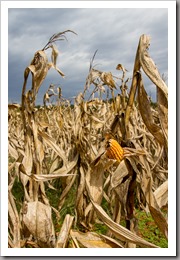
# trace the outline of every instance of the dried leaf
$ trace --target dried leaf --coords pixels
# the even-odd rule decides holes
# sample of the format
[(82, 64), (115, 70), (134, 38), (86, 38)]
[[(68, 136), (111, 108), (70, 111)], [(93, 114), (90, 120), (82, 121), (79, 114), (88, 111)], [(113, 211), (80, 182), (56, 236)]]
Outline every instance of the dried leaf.
[(97, 213), (100, 218), (104, 223), (104, 224), (108, 226), (109, 228), (117, 238), (121, 239), (121, 240), (126, 242), (127, 241), (134, 243), (143, 247), (157, 248), (157, 246), (151, 243), (150, 243), (131, 232), (127, 229), (120, 225), (119, 225), (111, 220), (111, 219), (105, 212), (102, 208), (102, 207), (92, 201), (91, 201)]
[(76, 239), (82, 246), (82, 247), (89, 248), (114, 248), (123, 247), (119, 245), (119, 243), (112, 239), (112, 240), (109, 238), (108, 237), (99, 235), (94, 232), (89, 232), (83, 233), (79, 231), (77, 231), (71, 230), (71, 237)]
[(149, 57), (148, 51), (147, 51), (150, 44), (150, 37), (146, 35), (142, 35), (140, 38), (139, 44), (138, 49), (139, 47), (139, 60), (142, 67), (144, 71), (150, 79), (162, 92), (167, 101), (168, 99), (168, 89), (159, 72), (154, 62), (150, 56)]
[(39, 130), (38, 132), (39, 134), (48, 145), (61, 157), (64, 163), (64, 165), (67, 165), (67, 159), (64, 153), (65, 152), (60, 149), (60, 148), (55, 142), (52, 137), (51, 137), (45, 133)]
[(143, 192), (145, 197), (148, 204), (149, 209), (155, 222), (167, 239), (168, 237), (168, 226), (167, 222), (162, 213), (159, 207), (153, 192), (152, 189), (153, 182), (152, 177), (149, 166), (146, 160), (141, 155), (140, 157), (139, 156), (140, 160), (144, 165), (144, 169), (143, 167), (140, 178), (140, 182), (141, 188)]
[(144, 88), (141, 76), (139, 74), (138, 87), (138, 97), (139, 109), (144, 122), (150, 132), (157, 140), (161, 145), (164, 145), (164, 137), (161, 128), (155, 123), (154, 122), (152, 115), (152, 113), (149, 99), (148, 98), (147, 94)]
[(26, 211), (22, 211), (23, 213), (23, 222), (25, 230), (25, 234), (27, 235), (28, 233), (33, 235), (37, 240), (39, 246), (42, 247), (54, 247), (55, 243), (54, 239), (55, 235), (54, 228), (51, 216), (51, 207), (42, 203), (38, 201), (33, 201), (35, 202), (30, 202), (26, 204)]
[[(63, 203), (66, 196), (70, 190), (75, 181), (77, 174), (73, 174), (73, 176), (72, 177), (68, 177), (68, 179), (66, 181), (69, 179), (70, 179), (70, 181), (66, 187), (63, 191), (60, 197), (59, 202), (58, 208), (60, 209)], [(68, 175), (70, 175), (69, 173)]]
[(8, 147), (8, 151), (11, 156), (17, 160), (18, 158), (18, 153), (16, 149), (14, 148), (13, 147), (9, 142)]
[(112, 73), (110, 72), (102, 72), (100, 76), (100, 77), (104, 84), (111, 88), (111, 89), (114, 88), (116, 89), (115, 81), (113, 79)]
[[(32, 90), (35, 91), (35, 95), (37, 93), (40, 86), (44, 80), (47, 74), (50, 67), (49, 66), (47, 57), (45, 53), (45, 52), (40, 50), (36, 52), (33, 59), (28, 67), (26, 68), (25, 73), (27, 75), (29, 74), (29, 70), (32, 74)], [(24, 84), (26, 84), (27, 78), (26, 76), (25, 79)]]
[(19, 248), (20, 246), (20, 220), (16, 206), (14, 199), (14, 198), (11, 192), (9, 192), (8, 197), (8, 213), (10, 220), (8, 226), (8, 227), (11, 231), (12, 228), (12, 234), (13, 240), (10, 240), (11, 246), (15, 248)]
[(111, 187), (114, 188), (121, 184), (122, 180), (128, 173), (128, 171), (126, 165), (124, 161), (122, 161), (117, 168), (113, 173), (111, 179)]
[(168, 181), (167, 179), (164, 183), (155, 190), (154, 195), (159, 206), (161, 209), (164, 205), (165, 207), (168, 203)]
[(29, 176), (31, 177), (36, 181), (41, 181), (39, 182), (43, 181), (47, 181), (56, 179), (62, 177), (76, 176), (76, 174), (69, 174), (66, 173), (62, 174), (54, 174), (42, 175), (44, 174), (38, 175), (33, 175)]
[(165, 96), (164, 95), (164, 94), (160, 88), (157, 88), (157, 96), (158, 112), (159, 118), (161, 126), (164, 136), (165, 142), (165, 146), (167, 150), (168, 144), (168, 102)]
[(56, 244), (56, 248), (65, 248), (67, 245), (69, 237), (69, 234), (73, 223), (74, 217), (69, 215), (68, 213), (65, 218), (59, 234), (57, 240)]

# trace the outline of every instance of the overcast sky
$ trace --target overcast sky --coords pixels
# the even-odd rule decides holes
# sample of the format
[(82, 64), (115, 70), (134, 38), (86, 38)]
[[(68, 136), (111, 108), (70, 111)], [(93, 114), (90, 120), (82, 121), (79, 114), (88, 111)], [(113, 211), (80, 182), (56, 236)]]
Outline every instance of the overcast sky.
[[(32, 9), (26, 8), (10, 8), (8, 14), (8, 60), (9, 64), (8, 69), (8, 102), (21, 102), (21, 95), (23, 80), (24, 69), (29, 65), (36, 51), (42, 49), (53, 34), (70, 29), (77, 33), (77, 36), (70, 33), (66, 34), (68, 41), (61, 41), (57, 42), (59, 53), (57, 64), (59, 68), (63, 71), (66, 77), (62, 78), (55, 70), (51, 69), (48, 73), (47, 77), (40, 89), (37, 100), (37, 104), (42, 102), (44, 93), (46, 92), (50, 84), (55, 84), (60, 86), (64, 97), (69, 98), (74, 96), (83, 91), (86, 78), (88, 73), (90, 61), (95, 51), (98, 49), (95, 59), (96, 69), (103, 71), (111, 71), (114, 76), (121, 76), (120, 72), (116, 70), (116, 65), (121, 62), (128, 71), (127, 77), (131, 77), (133, 69), (135, 56), (140, 36), (146, 34), (151, 36), (151, 44), (149, 50), (149, 54), (156, 64), (160, 74), (164, 74), (168, 77), (168, 9), (164, 8), (160, 9), (150, 8), (123, 9), (119, 8), (108, 9), (74, 8), (70, 9), (62, 8), (50, 9), (52, 8), (40, 9), (36, 8)], [(143, 75), (145, 85), (148, 93), (155, 99), (155, 86)], [(50, 51), (47, 51), (48, 56), (50, 59)]]

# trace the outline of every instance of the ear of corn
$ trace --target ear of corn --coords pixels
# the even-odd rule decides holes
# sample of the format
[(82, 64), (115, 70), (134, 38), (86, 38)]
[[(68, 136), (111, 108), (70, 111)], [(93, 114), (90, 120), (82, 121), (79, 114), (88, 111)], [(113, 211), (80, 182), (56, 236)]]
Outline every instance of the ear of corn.
[(119, 161), (119, 162), (123, 160), (124, 156), (124, 151), (123, 149), (115, 139), (110, 139), (109, 141), (108, 139), (108, 144), (106, 152), (106, 156), (110, 159), (113, 159)]

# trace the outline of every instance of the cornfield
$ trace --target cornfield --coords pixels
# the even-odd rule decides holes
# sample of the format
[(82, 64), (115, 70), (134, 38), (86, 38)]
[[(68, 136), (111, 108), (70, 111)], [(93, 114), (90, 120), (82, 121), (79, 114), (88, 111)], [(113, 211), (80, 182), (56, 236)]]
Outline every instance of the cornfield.
[[(91, 248), (95, 247), (116, 248), (130, 248), (141, 247), (154, 248), (159, 247), (139, 236), (137, 231), (138, 219), (135, 213), (135, 207), (151, 215), (160, 231), (168, 240), (168, 230), (167, 215), (162, 210), (168, 206), (168, 94), (167, 87), (148, 51), (150, 43), (150, 37), (145, 34), (140, 37), (135, 58), (133, 74), (131, 79), (126, 79), (126, 70), (122, 64), (118, 64), (116, 68), (123, 75), (119, 78), (121, 83), (117, 86), (116, 79), (111, 73), (96, 70), (93, 65), (96, 53), (93, 55), (83, 91), (77, 95), (73, 105), (63, 97), (61, 88), (51, 85), (44, 94), (43, 105), (37, 109), (36, 98), (40, 87), (50, 68), (54, 68), (64, 78), (64, 74), (57, 66), (58, 50), (55, 44), (58, 40), (66, 38), (67, 33), (75, 33), (68, 30), (61, 33), (54, 34), (44, 48), (36, 52), (31, 63), (24, 71), (24, 83), (22, 87), (22, 100), (21, 105), (9, 105), (8, 114), (8, 144), (9, 154), (8, 177), (8, 248), (43, 248)], [(155, 86), (157, 95), (157, 106), (153, 107), (145, 89), (141, 69), (147, 75)], [(70, 213), (62, 215), (63, 209), (67, 208), (67, 197), (71, 194), (73, 202)], [(13, 192), (15, 183), (22, 187), (21, 201), (19, 202)], [(106, 234), (99, 234), (93, 227), (98, 223), (107, 228)], [(50, 189), (59, 203), (54, 204), (47, 194)], [(48, 48), (52, 49), (51, 63), (49, 62), (46, 53)], [(89, 99), (84, 99), (91, 86), (95, 86)], [(27, 89), (27, 81), (30, 74), (32, 79), (31, 88)], [(102, 93), (106, 94), (107, 100), (102, 99)], [(54, 106), (51, 100), (57, 100)], [(126, 221), (124, 227), (122, 224), (122, 220)], [(98, 97), (93, 97), (96, 92)], [(115, 95), (115, 89), (119, 94)]]

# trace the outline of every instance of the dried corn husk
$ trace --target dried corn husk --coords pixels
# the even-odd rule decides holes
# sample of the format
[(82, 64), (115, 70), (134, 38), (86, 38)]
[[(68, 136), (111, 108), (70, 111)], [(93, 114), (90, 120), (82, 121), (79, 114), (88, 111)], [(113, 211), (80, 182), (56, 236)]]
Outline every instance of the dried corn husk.
[(23, 213), (22, 219), (24, 234), (28, 235), (32, 234), (35, 239), (36, 239), (39, 246), (42, 247), (54, 247), (55, 243), (55, 236), (54, 227), (51, 216), (51, 207), (42, 203), (38, 201), (33, 201), (35, 202), (30, 202), (26, 203), (26, 204), (22, 210), (22, 215)]

